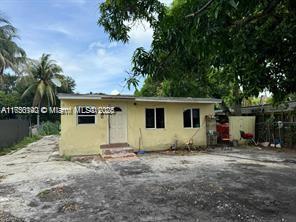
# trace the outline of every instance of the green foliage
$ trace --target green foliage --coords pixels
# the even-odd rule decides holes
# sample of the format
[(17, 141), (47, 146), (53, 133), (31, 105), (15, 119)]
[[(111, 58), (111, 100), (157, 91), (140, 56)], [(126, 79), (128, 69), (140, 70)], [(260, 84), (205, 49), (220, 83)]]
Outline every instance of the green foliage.
[(23, 148), (29, 144), (37, 141), (40, 139), (41, 139), (41, 137), (37, 135), (31, 135), (33, 136), (23, 138), (21, 141), (16, 144), (13, 145), (9, 147), (4, 148), (0, 148), (0, 156), (3, 155), (5, 155), (13, 151), (19, 150), (19, 149)]
[(111, 40), (122, 41), (126, 43), (129, 39), (128, 33), (131, 29), (130, 25), (140, 20), (144, 20), (148, 21), (151, 25), (155, 25), (157, 23), (158, 19), (164, 12), (164, 5), (157, 0), (146, 0), (142, 1), (126, 0), (116, 1), (112, 0), (108, 0), (100, 4), (100, 9), (101, 15), (98, 21), (98, 24), (102, 25), (109, 34)]
[(59, 79), (61, 82), (61, 87), (57, 88), (57, 92), (60, 93), (73, 93), (76, 86), (75, 80), (71, 77), (62, 75), (59, 75)]
[(39, 134), (43, 136), (48, 135), (59, 135), (60, 129), (60, 123), (58, 122), (52, 122), (49, 121), (42, 123), (40, 129), (38, 131)]
[(3, 79), (3, 74), (5, 69), (9, 68), (18, 73), (21, 64), (25, 63), (26, 59), (26, 56), (25, 51), (16, 44), (15, 39), (18, 37), (16, 28), (6, 19), (0, 14), (0, 84), (2, 83)]
[(158, 81), (157, 85), (164, 83), (169, 88), (170, 94), (176, 95), (182, 89), (182, 95), (192, 96), (194, 92), (201, 96), (206, 95), (220, 97), (234, 104), (240, 104), (244, 97), (256, 96), (266, 89), (274, 94), (275, 100), (283, 100), (286, 95), (295, 92), (296, 79), (295, 70), (296, 59), (295, 55), (296, 39), (296, 5), (294, 0), (235, 1), (231, 0), (214, 1), (210, 0), (175, 0), (172, 7), (167, 9), (157, 1), (139, 1), (131, 7), (126, 0), (110, 1), (103, 2), (100, 8), (102, 15), (100, 19), (100, 23), (113, 40), (126, 42), (129, 30), (135, 22), (146, 18), (149, 13), (146, 8), (152, 8), (155, 15), (152, 20), (151, 26), (154, 30), (152, 46), (149, 51), (139, 47), (135, 52), (132, 61), (132, 74), (130, 84), (137, 85), (136, 77), (149, 76)]
[(47, 105), (55, 105), (56, 101), (56, 87), (52, 80), (54, 78), (62, 72), (62, 68), (57, 65), (55, 61), (50, 59), (50, 54), (43, 54), (39, 61), (32, 61), (28, 66), (27, 71), (29, 75), (22, 78), (24, 82), (28, 82), (28, 87), (23, 93), (23, 97), (30, 95), (33, 91), (34, 93), (33, 106), (40, 106), (45, 99)]
[(71, 161), (71, 156), (64, 155), (63, 157), (65, 161)]
[(8, 94), (3, 91), (0, 91), (0, 108), (5, 107), (12, 107), (17, 106), (20, 102), (20, 96), (17, 92), (13, 92)]

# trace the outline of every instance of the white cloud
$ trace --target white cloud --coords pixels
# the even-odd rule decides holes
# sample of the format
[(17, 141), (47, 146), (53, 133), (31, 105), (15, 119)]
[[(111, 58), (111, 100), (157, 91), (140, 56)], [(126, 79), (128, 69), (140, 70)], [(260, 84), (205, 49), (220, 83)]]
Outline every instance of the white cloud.
[(137, 47), (143, 46), (144, 47), (150, 47), (151, 41), (152, 43), (153, 30), (150, 26), (148, 22), (144, 21), (140, 22), (138, 22), (138, 23), (134, 25), (129, 34), (130, 36), (130, 43), (133, 44), (137, 45)]
[(98, 48), (108, 49), (117, 47), (119, 44), (117, 42), (113, 42), (103, 43), (100, 41), (95, 41), (97, 42), (93, 42), (89, 44), (88, 49), (91, 50)]
[(51, 4), (55, 7), (60, 8), (64, 8), (66, 4), (73, 4), (82, 6), (83, 5), (88, 1), (84, 0), (66, 0), (60, 1), (62, 0), (56, 0), (58, 1), (53, 1), (53, 4)]
[(68, 36), (75, 36), (74, 33), (75, 32), (70, 31), (70, 29), (61, 24), (53, 24), (43, 27), (39, 27), (35, 29), (42, 31), (46, 31), (53, 32), (61, 34)]
[(112, 90), (110, 94), (113, 95), (119, 95), (121, 93), (119, 91), (115, 89), (116, 90)]

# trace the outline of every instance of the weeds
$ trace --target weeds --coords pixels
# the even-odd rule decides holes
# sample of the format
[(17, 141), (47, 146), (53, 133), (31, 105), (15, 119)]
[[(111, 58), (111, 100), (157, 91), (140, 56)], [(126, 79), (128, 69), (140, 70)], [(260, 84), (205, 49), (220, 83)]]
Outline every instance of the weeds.
[(59, 122), (52, 122), (49, 121), (42, 123), (40, 129), (38, 130), (39, 134), (44, 136), (47, 135), (59, 135), (60, 130), (60, 126)]
[(65, 161), (71, 161), (71, 156), (64, 155), (63, 157)]
[(37, 135), (31, 135), (33, 136), (23, 138), (21, 141), (13, 145), (8, 147), (0, 148), (0, 156), (3, 155), (5, 155), (13, 151), (15, 151), (25, 147), (27, 145), (34, 142), (39, 140), (40, 138), (41, 140), (41, 136)]

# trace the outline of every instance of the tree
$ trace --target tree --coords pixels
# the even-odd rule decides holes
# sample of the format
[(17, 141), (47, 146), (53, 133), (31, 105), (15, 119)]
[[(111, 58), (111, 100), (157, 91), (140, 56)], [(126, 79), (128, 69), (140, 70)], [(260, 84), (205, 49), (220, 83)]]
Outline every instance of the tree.
[(58, 77), (61, 82), (61, 88), (60, 86), (57, 90), (58, 93), (73, 93), (76, 86), (75, 80), (72, 78), (68, 76), (60, 75), (58, 75)]
[(266, 89), (273, 93), (275, 100), (282, 100), (287, 94), (295, 93), (296, 77), (295, 73), (296, 55), (296, 38), (296, 3), (292, 0), (280, 0), (246, 1), (224, 0), (219, 1), (207, 0), (175, 0), (171, 8), (167, 8), (156, 0), (135, 2), (122, 0), (116, 1), (109, 0), (100, 5), (101, 15), (99, 22), (109, 34), (111, 40), (127, 42), (129, 38), (129, 31), (133, 24), (140, 20), (147, 20), (154, 30), (153, 40), (150, 51), (140, 48), (135, 51), (132, 62), (132, 75), (127, 83), (136, 85), (138, 76), (150, 76), (160, 81), (192, 79), (196, 82), (196, 89), (203, 88), (207, 95), (211, 96), (216, 92), (214, 82), (218, 83), (218, 89), (227, 93), (227, 99), (233, 104), (237, 114), (240, 114), (240, 106), (243, 99), (250, 96), (257, 96), (259, 92)]
[(0, 15), (0, 77), (2, 80), (3, 74), (5, 69), (10, 68), (14, 71), (18, 73), (20, 64), (23, 64), (26, 60), (26, 56), (25, 51), (16, 44), (14, 40), (18, 37), (16, 28), (12, 25), (11, 24), (10, 22)]
[[(55, 61), (50, 59), (50, 54), (43, 54), (39, 60), (40, 61), (31, 62), (28, 66), (27, 73), (29, 74), (19, 79), (24, 83), (22, 84), (27, 85), (27, 89), (23, 92), (22, 97), (25, 97), (34, 92), (34, 96), (32, 104), (33, 106), (37, 106), (40, 108), (41, 104), (45, 104), (46, 106), (55, 105), (56, 101), (56, 86), (53, 81), (54, 78), (61, 78), (60, 72), (62, 72), (62, 68), (57, 65)], [(40, 120), (40, 116), (38, 113), (37, 118), (37, 125), (39, 128)]]
[(19, 76), (6, 74), (4, 73), (2, 77), (2, 84), (0, 84), (0, 91), (2, 91), (6, 93), (7, 94), (11, 93), (16, 90), (16, 81), (18, 77)]

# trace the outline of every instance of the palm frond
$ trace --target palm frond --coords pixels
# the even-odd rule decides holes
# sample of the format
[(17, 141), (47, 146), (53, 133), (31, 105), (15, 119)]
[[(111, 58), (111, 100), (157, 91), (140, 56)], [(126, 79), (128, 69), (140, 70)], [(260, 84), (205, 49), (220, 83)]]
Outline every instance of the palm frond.
[(34, 83), (30, 85), (23, 93), (21, 97), (22, 98), (26, 97), (27, 96), (34, 90), (35, 90), (36, 87), (37, 89), (37, 85), (38, 84)]

